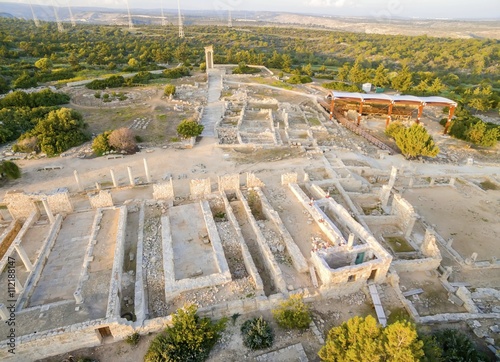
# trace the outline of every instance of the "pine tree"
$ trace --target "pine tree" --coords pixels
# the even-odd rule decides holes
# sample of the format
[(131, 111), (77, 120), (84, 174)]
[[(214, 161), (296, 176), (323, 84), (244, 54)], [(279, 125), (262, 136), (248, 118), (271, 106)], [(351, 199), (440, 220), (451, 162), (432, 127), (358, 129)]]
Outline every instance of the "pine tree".
[(392, 88), (393, 88), (400, 92), (404, 92), (408, 91), (411, 87), (413, 83), (412, 80), (412, 74), (409, 69), (408, 66), (404, 66), (403, 68), (391, 81)]
[(386, 68), (385, 68), (383, 64), (380, 64), (376, 70), (373, 82), (376, 86), (383, 87), (387, 86), (389, 83), (389, 79), (387, 73), (388, 72)]

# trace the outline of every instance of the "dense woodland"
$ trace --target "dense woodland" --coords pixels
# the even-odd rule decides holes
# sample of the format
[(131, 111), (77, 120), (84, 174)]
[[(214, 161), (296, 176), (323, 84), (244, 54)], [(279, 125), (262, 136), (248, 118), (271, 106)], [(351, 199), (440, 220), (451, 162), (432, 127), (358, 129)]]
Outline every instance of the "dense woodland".
[[(46, 83), (57, 84), (115, 74), (119, 72), (140, 72), (134, 79), (112, 78), (122, 86), (147, 83), (152, 76), (143, 71), (158, 69), (169, 64), (184, 64), (181, 74), (170, 74), (171, 69), (158, 76), (172, 78), (189, 74), (189, 68), (204, 66), (204, 46), (214, 44), (215, 62), (239, 64), (239, 69), (247, 69), (246, 64), (265, 65), (278, 71), (279, 75), (289, 74), (290, 83), (310, 82), (312, 77), (332, 80), (324, 86), (334, 89), (359, 90), (362, 83), (371, 82), (376, 86), (414, 95), (442, 95), (458, 101), (461, 106), (460, 113), (467, 123), (465, 128), (478, 122), (470, 113), (498, 110), (500, 97), (500, 42), (492, 39), (453, 39), (422, 36), (392, 36), (294, 28), (268, 27), (252, 27), (232, 29), (225, 27), (191, 26), (186, 29), (187, 37), (179, 40), (176, 27), (144, 26), (132, 30), (117, 26), (78, 25), (74, 28), (67, 27), (61, 34), (54, 23), (43, 23), (38, 29), (32, 21), (1, 18), (0, 23), (0, 94), (15, 89), (23, 89)], [(96, 82), (91, 87), (98, 89), (108, 88), (109, 84)], [(466, 139), (466, 129), (451, 133)], [(18, 136), (18, 131), (2, 139), (0, 143)], [(495, 126), (486, 124), (488, 130)]]

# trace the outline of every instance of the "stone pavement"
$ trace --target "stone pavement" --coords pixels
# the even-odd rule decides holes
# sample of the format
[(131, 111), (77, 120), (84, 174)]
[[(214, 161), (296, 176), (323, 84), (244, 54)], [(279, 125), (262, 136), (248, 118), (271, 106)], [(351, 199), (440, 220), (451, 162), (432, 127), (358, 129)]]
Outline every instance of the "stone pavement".
[(223, 103), (220, 99), (222, 88), (221, 78), (224, 72), (222, 71), (214, 69), (209, 71), (208, 76), (208, 100), (207, 105), (204, 109), (202, 119), (202, 123), (204, 126), (204, 130), (202, 134), (203, 137), (215, 137), (215, 124), (223, 118)]

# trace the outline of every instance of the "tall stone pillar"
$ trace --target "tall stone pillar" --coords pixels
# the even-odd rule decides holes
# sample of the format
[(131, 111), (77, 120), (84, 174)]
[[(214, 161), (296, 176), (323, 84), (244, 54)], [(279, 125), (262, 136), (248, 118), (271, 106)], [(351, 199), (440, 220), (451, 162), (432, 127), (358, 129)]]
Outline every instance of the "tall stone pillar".
[(79, 191), (83, 191), (83, 186), (82, 188), (81, 182), (79, 177), (78, 172), (77, 170), (74, 170), (74, 176), (77, 184), (78, 190)]
[(31, 272), (33, 269), (33, 265), (29, 259), (29, 258), (26, 252), (22, 246), (20, 245), (15, 245), (15, 248), (17, 252), (24, 264), (27, 270), (27, 271)]
[(214, 68), (213, 54), (214, 54), (213, 46), (207, 46), (209, 47), (205, 47), (206, 61), (206, 70), (207, 72), (212, 69)]
[(146, 158), (143, 158), (144, 168), (145, 168), (146, 178), (148, 183), (151, 183), (151, 176), (149, 172), (149, 169), (148, 164)]
[(114, 170), (112, 169), (110, 169), (111, 179), (112, 177), (113, 187), (117, 188), (115, 187), (117, 187), (117, 182), (115, 177)]
[(129, 166), (127, 166), (127, 168), (130, 184), (131, 186), (135, 186), (135, 182), (133, 177), (131, 167)]
[(52, 224), (56, 221), (55, 220), (53, 213), (51, 211), (46, 198), (43, 198), (42, 201), (45, 211), (49, 219), (51, 225)]

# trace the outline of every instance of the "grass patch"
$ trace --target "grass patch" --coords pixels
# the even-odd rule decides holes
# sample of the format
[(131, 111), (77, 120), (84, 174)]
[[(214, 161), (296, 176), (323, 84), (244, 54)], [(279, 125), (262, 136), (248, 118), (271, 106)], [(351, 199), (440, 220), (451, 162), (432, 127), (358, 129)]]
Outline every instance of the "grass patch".
[(489, 190), (498, 190), (500, 189), (497, 184), (494, 183), (488, 180), (487, 180), (485, 181), (484, 181), (479, 184), (482, 189), (486, 191)]
[(257, 193), (255, 191), (251, 190), (248, 194), (247, 199), (249, 206), (253, 215), (256, 220), (266, 220), (262, 208), (262, 204)]
[(384, 238), (388, 244), (389, 244), (393, 251), (397, 253), (402, 252), (411, 252), (415, 251), (414, 249), (404, 237), (396, 236), (392, 237), (384, 237)]
[(312, 118), (308, 120), (311, 126), (320, 126), (323, 124), (316, 118)]

